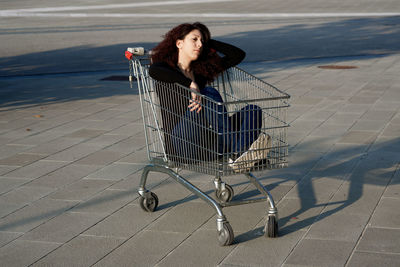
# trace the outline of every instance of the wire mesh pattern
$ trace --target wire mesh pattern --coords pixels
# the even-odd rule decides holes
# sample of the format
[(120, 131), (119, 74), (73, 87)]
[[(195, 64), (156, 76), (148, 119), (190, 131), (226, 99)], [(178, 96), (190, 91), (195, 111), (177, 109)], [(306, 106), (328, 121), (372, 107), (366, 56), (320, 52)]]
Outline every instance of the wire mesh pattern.
[(189, 110), (188, 106), (195, 92), (179, 84), (167, 83), (155, 80), (149, 76), (149, 61), (147, 56), (137, 57), (130, 59), (130, 73), (137, 79), (140, 96), (148, 156), (151, 162), (172, 167), (177, 167), (220, 177), (228, 175), (258, 171), (267, 169), (287, 167), (288, 148), (287, 137), (287, 113), (289, 96), (275, 87), (236, 67), (231, 68), (225, 71), (200, 94), (202, 110), (198, 112)]

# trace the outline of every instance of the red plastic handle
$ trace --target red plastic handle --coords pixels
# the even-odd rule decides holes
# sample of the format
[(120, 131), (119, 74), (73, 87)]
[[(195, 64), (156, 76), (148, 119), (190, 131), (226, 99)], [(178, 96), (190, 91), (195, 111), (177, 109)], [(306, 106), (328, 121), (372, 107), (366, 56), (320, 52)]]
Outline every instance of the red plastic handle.
[(131, 60), (133, 58), (133, 54), (131, 52), (127, 51), (125, 51), (125, 57), (129, 60)]

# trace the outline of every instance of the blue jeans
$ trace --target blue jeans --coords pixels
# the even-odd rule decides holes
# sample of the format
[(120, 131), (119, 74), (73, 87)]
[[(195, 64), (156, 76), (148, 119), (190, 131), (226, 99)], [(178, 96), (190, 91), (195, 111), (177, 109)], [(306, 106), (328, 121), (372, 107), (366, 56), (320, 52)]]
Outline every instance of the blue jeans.
[(202, 97), (202, 111), (198, 113), (194, 111), (187, 110), (183, 117), (174, 128), (171, 134), (171, 141), (175, 151), (175, 155), (189, 160), (213, 160), (228, 153), (239, 154), (245, 152), (258, 137), (262, 124), (262, 112), (261, 108), (255, 105), (247, 105), (239, 111), (230, 116), (228, 114), (222, 98), (218, 91), (214, 88), (210, 87), (205, 87), (200, 93), (206, 97)]

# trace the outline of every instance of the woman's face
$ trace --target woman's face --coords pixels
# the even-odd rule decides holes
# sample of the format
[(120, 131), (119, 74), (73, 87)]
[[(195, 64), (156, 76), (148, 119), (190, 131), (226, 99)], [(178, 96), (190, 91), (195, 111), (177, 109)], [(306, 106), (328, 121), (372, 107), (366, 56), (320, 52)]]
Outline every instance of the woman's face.
[(179, 50), (179, 56), (191, 61), (197, 60), (202, 51), (203, 42), (201, 33), (199, 30), (195, 29), (185, 36), (183, 40), (177, 40), (176, 44)]

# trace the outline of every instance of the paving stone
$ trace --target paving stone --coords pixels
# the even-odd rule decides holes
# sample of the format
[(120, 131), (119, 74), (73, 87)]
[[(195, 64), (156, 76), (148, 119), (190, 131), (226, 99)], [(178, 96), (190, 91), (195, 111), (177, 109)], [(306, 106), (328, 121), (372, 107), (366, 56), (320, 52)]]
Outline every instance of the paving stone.
[(66, 138), (58, 138), (54, 140), (47, 142), (43, 144), (40, 144), (26, 151), (28, 153), (38, 154), (49, 155), (54, 154), (73, 146), (82, 141), (78, 139)]
[(89, 212), (106, 213), (110, 214), (114, 212), (129, 203), (137, 197), (137, 195), (130, 192), (117, 190), (104, 190), (86, 201), (81, 203), (70, 211), (77, 212)]
[(371, 253), (365, 252), (358, 252), (356, 251), (352, 256), (346, 266), (353, 267), (366, 266), (364, 267), (383, 266), (392, 267), (396, 267), (399, 265), (400, 261), (400, 255), (398, 254), (387, 254), (372, 252)]
[(204, 230), (198, 230), (176, 248), (166, 257), (159, 262), (156, 266), (196, 266), (200, 261), (203, 266), (212, 266), (221, 262), (236, 246), (232, 246), (222, 247), (218, 245), (216, 231)]
[(96, 137), (104, 133), (105, 131), (94, 129), (81, 129), (77, 131), (66, 135), (63, 137), (74, 138), (91, 138)]
[[(108, 133), (114, 135), (119, 135), (130, 136), (138, 134), (144, 134), (143, 123), (129, 123), (111, 131), (111, 132)], [(131, 118), (133, 117), (131, 113)]]
[(319, 152), (311, 151), (313, 152), (307, 151), (291, 151), (291, 153), (289, 153), (289, 159), (288, 157), (289, 164), (289, 168), (284, 169), (279, 171), (284, 171), (291, 168), (298, 170), (300, 169), (305, 171), (301, 172), (302, 176), (304, 176), (310, 169), (314, 167), (317, 162), (323, 157), (323, 153)]
[(90, 198), (97, 193), (106, 189), (110, 187), (113, 183), (112, 181), (106, 180), (82, 179), (75, 182), (58, 190), (47, 197), (53, 199), (74, 200), (78, 201), (82, 200), (86, 200)]
[(278, 266), (282, 265), (286, 258), (301, 239), (305, 232), (306, 231), (281, 231), (278, 238), (266, 238), (261, 231), (263, 229), (256, 230), (236, 237), (237, 247), (223, 260), (220, 266), (274, 266)]
[(62, 244), (58, 244), (60, 243), (42, 242), (16, 240), (1, 248), (0, 249), (0, 262), (6, 266), (27, 266), (33, 263), (38, 260), (45, 255), (56, 248)]
[(107, 109), (93, 114), (85, 118), (85, 119), (90, 120), (98, 120), (102, 121), (113, 118), (117, 116), (122, 113), (124, 113), (123, 111), (110, 109)]
[(34, 154), (25, 154), (21, 153), (10, 157), (1, 159), (0, 161), (0, 165), (22, 166), (24, 166), (30, 164), (43, 158), (43, 156), (42, 155)]
[(22, 235), (22, 233), (10, 232), (0, 232), (0, 248), (7, 244), (16, 239)]
[(291, 123), (291, 130), (294, 131), (306, 132), (306, 133), (310, 132), (321, 124), (321, 122), (320, 121), (312, 120), (304, 120), (296, 119), (295, 121)]
[(377, 100), (377, 98), (373, 96), (369, 97), (363, 96), (356, 96), (358, 95), (354, 96), (349, 99), (349, 103), (356, 104), (366, 104), (366, 103), (370, 104), (374, 104)]
[(21, 186), (0, 196), (0, 202), (1, 202), (20, 205), (21, 207), (32, 202), (44, 197), (45, 196), (51, 193), (55, 189), (48, 187), (32, 187), (27, 185), (25, 186)]
[[(243, 205), (224, 208), (223, 211), (226, 218), (232, 227), (235, 235), (244, 235), (248, 232), (253, 230), (253, 229), (259, 222), (264, 220), (267, 214), (268, 210), (267, 202), (261, 202), (259, 203), (255, 203)], [(199, 229), (216, 231), (216, 217), (212, 217), (203, 225)]]
[[(38, 134), (30, 136), (29, 137), (13, 141), (12, 143), (14, 144), (31, 145), (35, 145), (35, 146), (54, 141), (56, 139), (61, 138), (64, 134), (65, 133), (50, 131), (52, 130), (45, 130), (47, 131), (43, 131)], [(49, 123), (49, 126), (46, 128), (50, 128), (55, 127), (55, 123)]]
[(47, 174), (52, 172), (66, 165), (67, 163), (68, 162), (64, 162), (45, 160), (40, 160), (29, 165), (22, 167), (10, 172), (5, 175), (7, 177), (16, 177), (33, 180)]
[(330, 117), (328, 118), (330, 119), (326, 120), (324, 124), (331, 125), (331, 124), (335, 125), (346, 126), (352, 125), (359, 119), (360, 115), (356, 113), (347, 113), (339, 111)]
[(398, 227), (397, 229), (381, 228), (368, 227), (364, 233), (356, 248), (356, 251), (369, 252), (391, 253), (395, 253), (399, 254), (400, 252), (399, 242), (400, 238), (400, 230)]
[(95, 236), (112, 237), (116, 238), (127, 239), (133, 236), (145, 228), (156, 220), (168, 210), (157, 210), (154, 212), (145, 212), (139, 205), (135, 204), (133, 205), (128, 205), (119, 210), (112, 214), (83, 233), (85, 235)]
[(148, 156), (147, 149), (143, 148), (141, 148), (136, 151), (122, 158), (117, 161), (119, 163), (125, 163), (144, 164), (142, 165), (148, 164), (149, 161)]
[(0, 175), (3, 175), (8, 173), (18, 168), (18, 166), (0, 166)]
[(342, 136), (347, 132), (351, 125), (343, 125), (327, 124), (323, 124), (317, 128), (314, 129), (310, 134), (310, 135), (314, 136), (333, 137), (338, 137)]
[(144, 167), (143, 165), (137, 164), (114, 163), (114, 164), (109, 165), (89, 175), (87, 178), (112, 180), (116, 180), (115, 181), (123, 179), (132, 174), (136, 172)]
[(337, 191), (343, 182), (343, 180), (339, 177), (330, 176), (326, 177), (314, 176), (311, 172), (309, 177), (304, 178), (295, 186), (287, 193), (286, 198), (293, 198), (308, 199), (313, 200), (319, 203), (329, 200)]
[(96, 267), (114, 265), (117, 261), (119, 266), (154, 266), (167, 255), (184, 240), (187, 238), (188, 234), (183, 233), (152, 231), (145, 230), (141, 232), (133, 237), (95, 264)]
[(42, 199), (35, 202), (28, 206), (26, 206), (5, 217), (0, 219), (0, 231), (17, 232), (26, 232), (49, 220), (54, 217), (56, 217), (77, 204), (76, 202), (68, 201), (54, 200)]
[(84, 231), (97, 223), (105, 217), (105, 214), (99, 213), (84, 213), (66, 212), (42, 224), (31, 231), (23, 235), (19, 240), (26, 240), (47, 242), (64, 243), (68, 241), (77, 236)]
[[(88, 236), (79, 236), (64, 244), (31, 266), (91, 266), (121, 244), (124, 241), (120, 239), (111, 238)], [(119, 264), (118, 260), (115, 262), (118, 266)]]
[(314, 120), (325, 121), (335, 113), (334, 111), (321, 111), (318, 109), (314, 109), (307, 112), (300, 117), (300, 119), (309, 120)]
[(386, 123), (385, 121), (379, 120), (358, 120), (350, 129), (350, 131), (379, 131), (383, 129), (385, 127)]
[(42, 176), (30, 182), (28, 186), (44, 186), (56, 188), (61, 188), (65, 186), (73, 183), (85, 177), (89, 174), (101, 168), (103, 166), (89, 165), (68, 164), (63, 167), (52, 172)]
[(339, 180), (344, 180), (348, 178), (349, 174), (353, 169), (359, 162), (359, 157), (355, 156), (349, 159), (345, 158), (339, 158), (336, 162), (333, 156), (329, 155), (329, 158), (325, 158), (316, 164), (315, 168), (310, 171), (311, 172), (306, 175), (316, 180), (321, 179), (329, 178)]
[(341, 109), (342, 112), (350, 113), (354, 113), (363, 114), (369, 109), (370, 109), (370, 105), (368, 104), (363, 103), (357, 104), (351, 103), (353, 104), (345, 104)]
[(15, 178), (11, 178), (1, 177), (0, 175), (0, 195), (9, 191), (21, 185), (25, 184), (30, 180)]
[(388, 121), (392, 118), (395, 113), (395, 111), (378, 110), (372, 109), (368, 111), (361, 117), (361, 119), (370, 120), (377, 120)]
[[(58, 126), (51, 129), (51, 131), (58, 133), (62, 133), (63, 135), (64, 136), (70, 134), (76, 133), (80, 130), (86, 129), (90, 124), (93, 121), (84, 120), (80, 118), (85, 115), (81, 114), (73, 114), (75, 115), (77, 120), (73, 120), (67, 123)], [(78, 141), (86, 140), (89, 137), (85, 136), (80, 137), (76, 136), (72, 138)], [(100, 131), (101, 130), (96, 130), (99, 131), (98, 133), (100, 133)], [(88, 136), (92, 138), (94, 137), (92, 136)], [(95, 129), (91, 130), (96, 131)], [(82, 131), (81, 134), (83, 134)]]
[(378, 133), (373, 131), (348, 131), (339, 141), (339, 143), (344, 143), (363, 144), (369, 144), (375, 141), (376, 137), (377, 137)]
[(383, 197), (394, 198), (400, 198), (400, 172), (398, 169), (392, 178), (389, 185), (388, 186), (385, 191)]
[(75, 145), (71, 147), (50, 156), (46, 158), (46, 160), (57, 161), (73, 162), (83, 158), (84, 157), (99, 150), (99, 148), (98, 147), (82, 144), (78, 144), (80, 145)]
[(76, 164), (89, 165), (107, 165), (114, 162), (118, 160), (124, 156), (125, 155), (117, 152), (102, 150), (93, 153), (75, 162)]
[(112, 134), (106, 133), (108, 134), (101, 135), (97, 137), (87, 140), (83, 143), (86, 143), (84, 144), (96, 146), (101, 148), (105, 148), (113, 145), (127, 138), (127, 136), (121, 135)]
[(382, 198), (375, 210), (372, 216), (370, 223), (372, 227), (395, 228), (400, 228), (400, 212), (399, 208), (400, 202), (400, 198)]
[(375, 185), (365, 184), (356, 181), (352, 182), (350, 177), (350, 181), (345, 181), (339, 189), (335, 194), (330, 201), (330, 203), (336, 203), (339, 205), (343, 205), (343, 210), (348, 213), (361, 214), (371, 214), (374, 209), (378, 203), (380, 198), (383, 193), (384, 188)]
[(337, 142), (338, 138), (336, 137), (326, 138), (328, 137), (315, 136), (311, 134), (310, 135), (306, 137), (299, 143), (293, 148), (294, 150), (309, 151), (321, 152), (325, 152), (329, 151), (332, 146)]
[(351, 251), (355, 244), (354, 242), (336, 241), (328, 240), (304, 239), (299, 243), (290, 255), (285, 262), (284, 266), (344, 266), (347, 260), (350, 255)]
[[(115, 183), (109, 188), (111, 189), (120, 190), (131, 191), (136, 192), (140, 184), (140, 183), (142, 172), (140, 169), (139, 171), (132, 174), (128, 176), (122, 180)], [(147, 179), (146, 188), (150, 190), (151, 189), (155, 186), (167, 180), (169, 177), (168, 175), (155, 172), (150, 172), (147, 177)]]
[(308, 239), (334, 240), (339, 241), (356, 242), (360, 237), (369, 220), (369, 214), (359, 214), (349, 213), (345, 210), (346, 204), (336, 204), (332, 203), (332, 205), (327, 206), (327, 208), (323, 210), (321, 214), (318, 218), (313, 224), (307, 233), (305, 238)]
[(215, 213), (211, 207), (205, 203), (192, 202), (188, 202), (175, 207), (168, 212), (162, 216), (153, 224), (147, 230), (160, 231), (174, 232), (185, 233), (190, 233), (194, 231), (200, 226), (210, 219), (213, 215)]
[(315, 199), (307, 198), (283, 198), (277, 205), (279, 213), (279, 220), (278, 222), (280, 227), (283, 231), (308, 229), (316, 220), (326, 204), (327, 203), (320, 203), (315, 201)]
[(78, 102), (76, 101), (68, 108), (72, 108), (75, 112), (90, 114), (92, 114), (100, 112), (114, 106), (113, 104), (97, 103), (96, 103), (85, 101)]
[(393, 158), (396, 158), (397, 153), (400, 149), (400, 142), (398, 139), (391, 137), (384, 136), (381, 135), (376, 139), (375, 143), (371, 146), (370, 151), (373, 152), (382, 152), (380, 153), (387, 152), (394, 152), (393, 154)]
[[(168, 209), (177, 205), (182, 204), (194, 202), (196, 198), (191, 192), (183, 187), (172, 179), (167, 179), (161, 183), (157, 184), (153, 187), (145, 187), (153, 192), (158, 196), (159, 202), (158, 210)], [(151, 184), (148, 185), (151, 186)]]
[(91, 121), (90, 126), (91, 128), (101, 130), (107, 131), (109, 133), (113, 130), (118, 128), (126, 124), (127, 124), (128, 120), (127, 118), (112, 117), (112, 118), (104, 120), (99, 120)]
[(382, 134), (384, 136), (389, 136), (394, 137), (396, 138), (400, 136), (400, 125), (396, 124), (392, 124), (390, 122), (384, 130)]
[(4, 217), (8, 215), (21, 208), (22, 208), (23, 205), (19, 204), (17, 204), (1, 202), (0, 205), (0, 218)]
[(292, 100), (292, 105), (314, 105), (322, 101), (322, 98), (312, 97), (300, 97), (293, 101)]

